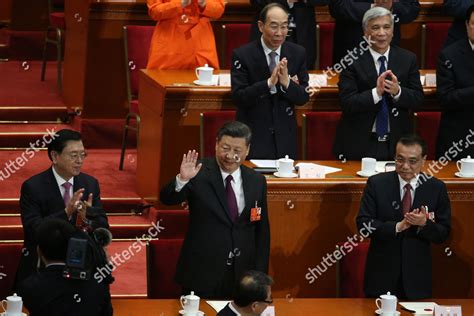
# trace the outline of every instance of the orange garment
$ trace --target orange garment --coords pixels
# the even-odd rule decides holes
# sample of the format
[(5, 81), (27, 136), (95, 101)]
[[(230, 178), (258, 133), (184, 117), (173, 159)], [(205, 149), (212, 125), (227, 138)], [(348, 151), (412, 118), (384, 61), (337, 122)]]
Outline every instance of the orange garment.
[(183, 8), (181, 4), (181, 0), (147, 0), (148, 10), (150, 17), (154, 20), (158, 22), (155, 28), (150, 47), (147, 69), (193, 69), (206, 64), (218, 70), (219, 66), (214, 35), (209, 19), (218, 19), (224, 13), (224, 0), (207, 0), (204, 9), (199, 6), (197, 0), (192, 0), (190, 4)]

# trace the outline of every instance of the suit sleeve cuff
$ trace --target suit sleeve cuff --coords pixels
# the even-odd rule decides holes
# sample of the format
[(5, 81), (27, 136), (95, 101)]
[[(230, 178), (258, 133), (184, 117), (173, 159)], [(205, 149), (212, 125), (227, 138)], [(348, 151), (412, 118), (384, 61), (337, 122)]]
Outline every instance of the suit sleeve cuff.
[(178, 192), (180, 192), (185, 185), (189, 182), (189, 180), (187, 181), (182, 181), (180, 178), (180, 177), (179, 173), (176, 177), (175, 191)]

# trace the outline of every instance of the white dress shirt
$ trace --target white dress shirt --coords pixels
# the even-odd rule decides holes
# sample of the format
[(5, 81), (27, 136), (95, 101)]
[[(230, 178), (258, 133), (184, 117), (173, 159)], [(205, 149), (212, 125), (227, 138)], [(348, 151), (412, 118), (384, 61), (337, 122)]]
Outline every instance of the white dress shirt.
[[(405, 193), (405, 185), (408, 183), (411, 185), (410, 194), (411, 192), (411, 205), (413, 205), (414, 198), (415, 196), (415, 192), (418, 185), (418, 181), (420, 176), (419, 174), (414, 177), (414, 178), (410, 180), (410, 183), (404, 180), (398, 175), (400, 187), (399, 186), (400, 192), (400, 200), (403, 201), (403, 197)], [(398, 222), (395, 228), (397, 234), (401, 231), (398, 228)], [(421, 227), (419, 227), (417, 232), (419, 232), (419, 231)]]
[(74, 177), (71, 178), (67, 181), (60, 176), (56, 171), (54, 165), (52, 168), (53, 173), (59, 188), (62, 197), (64, 197), (65, 189), (62, 185), (67, 182), (69, 182), (71, 185), (69, 191), (69, 195), (71, 199), (73, 195)]
[(474, 51), (474, 43), (470, 40), (469, 39), (469, 43), (473, 51)]

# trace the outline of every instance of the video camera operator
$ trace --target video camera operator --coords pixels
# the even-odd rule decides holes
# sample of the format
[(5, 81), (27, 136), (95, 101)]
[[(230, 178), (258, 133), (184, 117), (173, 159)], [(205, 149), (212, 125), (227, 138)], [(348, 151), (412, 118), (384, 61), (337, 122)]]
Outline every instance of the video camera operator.
[[(102, 245), (94, 239), (95, 235), (90, 236), (86, 233), (76, 229), (69, 223), (60, 219), (46, 219), (41, 223), (36, 232), (38, 244), (37, 251), (39, 256), (44, 264), (45, 268), (25, 279), (19, 287), (19, 292), (23, 299), (24, 305), (29, 311), (31, 316), (85, 316), (108, 316), (113, 315), (109, 287), (107, 282), (98, 283), (94, 278), (90, 278), (90, 269), (95, 269), (97, 265), (102, 264), (100, 258), (103, 254)], [(102, 260), (106, 260), (105, 255)]]

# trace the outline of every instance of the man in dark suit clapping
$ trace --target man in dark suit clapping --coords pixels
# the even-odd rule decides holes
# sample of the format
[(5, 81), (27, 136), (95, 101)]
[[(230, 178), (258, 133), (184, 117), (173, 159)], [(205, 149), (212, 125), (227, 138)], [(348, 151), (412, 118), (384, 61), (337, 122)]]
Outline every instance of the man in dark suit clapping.
[(295, 105), (304, 105), (309, 99), (309, 95), (305, 90), (308, 85), (309, 78), (306, 67), (306, 53), (303, 47), (285, 40), (288, 29), (288, 14), (285, 8), (279, 3), (271, 3), (262, 9), (258, 23), (259, 28), (262, 33), (261, 38), (234, 50), (231, 73), (232, 99), (237, 109), (237, 120), (246, 124), (251, 128), (253, 135), (249, 158), (270, 159), (282, 158), (286, 155), (297, 159), (296, 135), (297, 131)]
[(432, 297), (432, 276), (431, 243), (441, 243), (448, 239), (451, 226), (451, 212), (450, 203), (445, 184), (441, 181), (421, 172), (426, 159), (427, 146), (425, 142), (417, 136), (401, 137), (396, 146), (396, 171), (375, 175), (369, 178), (362, 197), (359, 213), (356, 220), (359, 229), (369, 224), (373, 229), (369, 250), (366, 263), (364, 288), (366, 296), (375, 297), (390, 292), (402, 299), (416, 300)]
[(250, 129), (243, 123), (234, 121), (227, 123), (220, 129), (216, 138), (216, 156), (197, 162), (198, 153), (190, 151), (183, 156), (179, 175), (161, 190), (160, 198), (163, 203), (168, 205), (179, 204), (187, 200), (189, 206), (190, 224), (183, 245), (177, 267), (175, 279), (182, 287), (185, 294), (191, 290), (203, 298), (226, 299), (231, 298), (235, 282), (246, 270), (258, 270), (266, 273), (268, 269), (270, 236), (267, 206), (266, 181), (263, 176), (242, 165), (249, 151), (251, 135)]
[(342, 117), (337, 129), (333, 150), (336, 157), (340, 159), (358, 160), (364, 157), (372, 157), (378, 160), (392, 160), (395, 152), (395, 145), (401, 135), (412, 132), (412, 125), (410, 117), (410, 111), (420, 108), (424, 97), (415, 54), (411, 52), (391, 45), (394, 26), (394, 18), (391, 12), (382, 7), (374, 7), (366, 12), (363, 19), (363, 27), (366, 39), (371, 43), (369, 49), (356, 56), (345, 68), (340, 74), (339, 85), (340, 104), (342, 109)]

